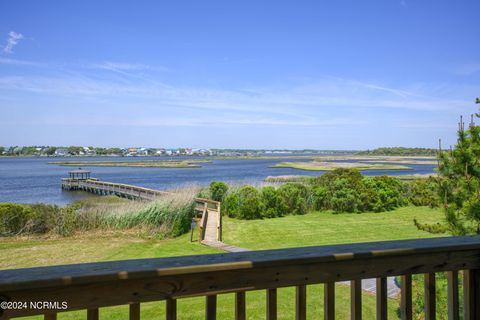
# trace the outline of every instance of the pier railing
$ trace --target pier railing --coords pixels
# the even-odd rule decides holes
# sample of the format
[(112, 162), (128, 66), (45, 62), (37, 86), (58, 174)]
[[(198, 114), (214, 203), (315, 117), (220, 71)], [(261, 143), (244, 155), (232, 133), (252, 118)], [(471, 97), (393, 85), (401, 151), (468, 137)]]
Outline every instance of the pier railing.
[(96, 179), (74, 179), (64, 178), (62, 181), (62, 189), (69, 190), (80, 190), (102, 195), (115, 195), (123, 197), (147, 200), (154, 200), (155, 198), (169, 194), (169, 192), (146, 188), (125, 184), (100, 181)]
[(296, 287), (295, 311), (297, 319), (306, 319), (307, 299), (316, 299), (316, 297), (307, 297), (307, 285), (324, 283), (324, 319), (335, 319), (335, 282), (351, 280), (351, 319), (361, 319), (362, 311), (361, 279), (377, 278), (376, 319), (387, 319), (387, 303), (397, 303), (396, 299), (387, 301), (386, 277), (400, 275), (401, 279), (401, 298), (400, 311), (402, 319), (412, 319), (412, 274), (424, 274), (425, 284), (425, 319), (435, 319), (436, 307), (435, 272), (448, 272), (448, 305), (449, 319), (459, 319), (459, 271), (463, 273), (464, 319), (480, 319), (480, 237), (452, 237), (445, 238), (365, 243), (207, 255), (93, 263), (0, 271), (0, 294), (4, 300), (11, 302), (61, 301), (68, 305), (66, 309), (51, 310), (28, 308), (4, 309), (1, 319), (40, 314), (46, 314), (44, 319), (56, 319), (56, 312), (85, 309), (89, 320), (99, 319), (100, 307), (119, 305), (130, 305), (130, 319), (140, 319), (141, 302), (165, 300), (166, 306), (165, 318), (169, 320), (176, 319), (177, 300), (185, 297), (205, 296), (205, 319), (216, 319), (217, 294), (234, 293), (235, 308), (231, 310), (236, 319), (245, 319), (247, 306), (245, 297), (249, 290), (266, 290), (265, 316), (269, 320), (277, 318), (277, 288)]

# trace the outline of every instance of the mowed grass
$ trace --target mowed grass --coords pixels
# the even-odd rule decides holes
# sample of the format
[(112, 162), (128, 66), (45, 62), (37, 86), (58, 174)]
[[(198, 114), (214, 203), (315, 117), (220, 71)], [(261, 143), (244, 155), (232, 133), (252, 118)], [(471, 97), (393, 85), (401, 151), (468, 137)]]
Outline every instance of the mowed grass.
[(410, 206), (401, 208), (388, 212), (352, 214), (337, 214), (329, 212), (315, 212), (298, 216), (288, 216), (274, 219), (254, 220), (239, 220), (226, 217), (223, 219), (224, 227), (223, 239), (227, 243), (246, 248), (259, 250), (266, 249), (294, 247), (363, 242), (423, 238), (439, 236), (418, 230), (413, 223), (414, 218), (423, 223), (435, 223), (445, 218), (442, 209), (433, 209), (426, 207), (416, 207)]
[[(371, 241), (431, 237), (435, 235), (416, 230), (412, 220), (415, 216), (421, 222), (436, 222), (443, 218), (442, 210), (436, 209), (408, 207), (385, 213), (335, 214), (325, 212), (316, 212), (301, 216), (290, 216), (282, 218), (248, 221), (224, 218), (224, 242), (252, 249), (263, 249)], [(22, 239), (16, 238), (0, 240), (0, 252), (11, 259), (0, 259), (0, 269), (73, 263), (172, 256), (213, 253), (218, 251), (189, 241), (189, 234), (170, 240), (143, 239), (133, 234), (117, 234), (91, 233), (75, 237), (51, 239)], [(205, 297), (181, 299), (178, 302), (178, 319), (203, 319), (205, 315)], [(323, 284), (308, 286), (307, 301), (307, 311), (308, 319), (323, 319)], [(295, 288), (280, 288), (278, 292), (278, 319), (295, 319)], [(247, 292), (247, 319), (265, 319), (265, 290)], [(348, 286), (336, 284), (336, 319), (350, 319), (350, 290)], [(224, 294), (218, 296), (217, 319), (234, 319), (234, 294)], [(141, 319), (152, 319), (165, 318), (165, 302), (142, 303)], [(105, 319), (128, 319), (128, 306), (100, 308), (100, 318)], [(363, 297), (363, 319), (375, 319), (375, 296), (364, 292)], [(388, 299), (388, 319), (398, 319), (399, 299)], [(83, 311), (60, 313), (58, 319), (85, 319), (87, 313)], [(40, 317), (31, 317), (28, 319), (43, 319)]]

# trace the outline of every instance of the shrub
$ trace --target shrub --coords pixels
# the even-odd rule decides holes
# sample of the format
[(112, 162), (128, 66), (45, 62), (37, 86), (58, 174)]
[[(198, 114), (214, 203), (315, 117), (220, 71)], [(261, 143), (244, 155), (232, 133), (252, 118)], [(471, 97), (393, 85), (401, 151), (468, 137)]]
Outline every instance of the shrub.
[(304, 214), (308, 211), (307, 204), (307, 200), (309, 197), (309, 191), (306, 185), (295, 183), (288, 183), (279, 187), (277, 192), (282, 206), (285, 207), (280, 209), (285, 213), (290, 214)]
[(388, 211), (392, 210), (402, 205), (406, 202), (403, 197), (403, 184), (398, 178), (386, 176), (378, 176), (374, 177), (364, 177), (363, 181), (366, 188), (365, 192), (366, 198), (364, 198), (364, 205), (366, 210), (375, 212)]
[(285, 213), (285, 206), (282, 200), (279, 196), (277, 190), (271, 186), (267, 186), (262, 189), (261, 193), (262, 201), (264, 205), (265, 209), (263, 216), (267, 218), (271, 218), (283, 216)]
[(315, 186), (313, 187), (312, 188), (312, 193), (314, 201), (313, 206), (314, 210), (321, 210), (326, 208), (327, 198), (327, 194), (328, 190), (325, 187), (321, 186)]
[(227, 193), (228, 189), (228, 187), (224, 182), (220, 181), (212, 181), (209, 188), (210, 192), (210, 196), (212, 200), (219, 201), (223, 201)]
[(238, 213), (239, 201), (237, 193), (234, 192), (227, 195), (221, 205), (221, 211), (225, 214), (230, 217), (237, 217)]
[(33, 212), (31, 207), (24, 205), (9, 203), (2, 203), (0, 206), (0, 235), (4, 236), (15, 235), (23, 232), (26, 226), (28, 221), (33, 218)]
[(405, 196), (411, 204), (417, 206), (421, 206), (438, 207), (440, 204), (440, 199), (438, 193), (439, 185), (435, 178), (431, 177), (425, 179), (417, 179), (405, 185)]
[(259, 192), (252, 186), (247, 185), (242, 187), (238, 192), (238, 208), (237, 217), (241, 219), (257, 219), (262, 218), (262, 214), (264, 210), (264, 206)]
[(327, 189), (325, 196), (325, 209), (330, 209), (336, 212), (364, 212), (365, 186), (363, 182), (363, 177), (359, 171), (354, 169), (336, 169), (317, 178), (314, 182), (315, 185), (322, 186)]

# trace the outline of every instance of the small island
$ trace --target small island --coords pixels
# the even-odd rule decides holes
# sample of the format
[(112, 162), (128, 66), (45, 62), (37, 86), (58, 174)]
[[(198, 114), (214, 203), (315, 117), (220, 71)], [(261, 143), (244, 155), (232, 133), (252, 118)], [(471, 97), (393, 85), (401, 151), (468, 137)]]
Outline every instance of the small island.
[(49, 164), (54, 164), (62, 166), (83, 167), (132, 167), (155, 168), (200, 168), (202, 163), (206, 163), (211, 162), (208, 160), (144, 160), (140, 161), (59, 161), (49, 162)]
[(370, 170), (411, 170), (412, 168), (407, 166), (401, 165), (392, 165), (376, 164), (356, 162), (335, 162), (313, 161), (307, 162), (281, 162), (270, 167), (273, 168), (290, 168), (309, 171), (331, 171), (337, 169), (347, 169)]

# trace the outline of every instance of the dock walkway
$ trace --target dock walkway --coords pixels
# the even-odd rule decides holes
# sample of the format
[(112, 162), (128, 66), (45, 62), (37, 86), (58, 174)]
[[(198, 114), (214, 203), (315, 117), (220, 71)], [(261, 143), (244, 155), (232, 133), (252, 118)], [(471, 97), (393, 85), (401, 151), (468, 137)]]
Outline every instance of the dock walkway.
[(132, 185), (108, 182), (99, 181), (93, 178), (85, 179), (78, 179), (64, 178), (62, 181), (62, 189), (67, 190), (77, 190), (89, 192), (99, 195), (113, 195), (130, 199), (153, 200), (161, 196), (170, 194), (169, 192), (151, 189)]

